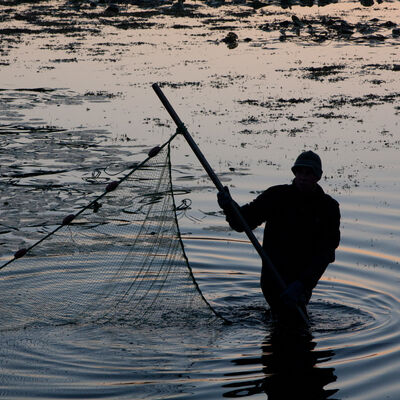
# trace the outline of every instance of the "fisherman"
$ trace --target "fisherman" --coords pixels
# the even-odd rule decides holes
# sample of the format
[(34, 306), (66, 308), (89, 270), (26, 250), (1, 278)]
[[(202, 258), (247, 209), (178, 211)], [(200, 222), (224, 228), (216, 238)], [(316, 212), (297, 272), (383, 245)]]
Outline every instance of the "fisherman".
[(294, 178), (291, 184), (279, 185), (268, 188), (250, 203), (240, 207), (232, 200), (228, 188), (218, 193), (218, 203), (223, 210), (232, 229), (241, 232), (245, 229), (235, 216), (234, 207), (238, 208), (250, 228), (253, 229), (265, 222), (263, 242), (262, 246), (276, 270), (286, 285), (286, 289), (282, 291), (272, 277), (267, 265), (262, 265), (261, 280), (261, 288), (265, 298), (270, 306), (273, 316), (278, 319), (287, 318), (297, 314), (293, 311), (299, 307), (305, 312), (314, 288), (330, 263), (335, 260), (335, 249), (339, 246), (340, 236), (340, 212), (338, 202), (324, 192), (318, 183), (322, 175), (321, 159), (317, 154), (311, 151), (305, 151), (298, 156), (292, 168)]

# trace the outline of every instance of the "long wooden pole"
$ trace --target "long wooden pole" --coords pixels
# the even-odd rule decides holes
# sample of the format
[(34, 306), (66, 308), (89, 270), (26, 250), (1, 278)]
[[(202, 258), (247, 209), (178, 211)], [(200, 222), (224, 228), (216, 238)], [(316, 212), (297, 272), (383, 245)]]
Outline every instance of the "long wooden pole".
[[(188, 143), (219, 192), (224, 192), (225, 189), (218, 177), (213, 170), (181, 120), (160, 88), (155, 82), (152, 87), (162, 103), (176, 124), (179, 131), (185, 138)], [(278, 286), (280, 291), (282, 292), (287, 288), (285, 283), (277, 271), (269, 257), (248, 225), (241, 213), (236, 203), (231, 198), (231, 206), (236, 218), (240, 223), (249, 239), (252, 244), (261, 258), (264, 266), (268, 267), (269, 274)], [(308, 319), (300, 307), (296, 307), (303, 321), (308, 324)]]

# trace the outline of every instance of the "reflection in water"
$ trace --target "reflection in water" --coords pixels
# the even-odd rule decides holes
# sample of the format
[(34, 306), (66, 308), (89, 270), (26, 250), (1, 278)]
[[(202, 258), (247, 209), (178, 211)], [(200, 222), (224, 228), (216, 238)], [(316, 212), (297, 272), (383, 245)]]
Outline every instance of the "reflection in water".
[[(262, 357), (252, 358), (244, 357), (231, 361), (238, 366), (248, 366), (261, 364), (263, 377), (250, 380), (237, 380), (233, 383), (223, 385), (229, 390), (224, 393), (224, 397), (231, 398), (245, 397), (265, 392), (270, 400), (281, 400), (299, 398), (304, 398), (308, 400), (320, 400), (329, 398), (339, 390), (337, 389), (323, 389), (327, 385), (335, 381), (334, 368), (322, 368), (316, 365), (330, 360), (335, 353), (330, 350), (315, 350), (316, 343), (312, 341), (312, 336), (308, 333), (301, 333), (274, 328), (266, 337), (262, 345)], [(235, 376), (254, 375), (254, 370), (229, 374), (225, 376)]]

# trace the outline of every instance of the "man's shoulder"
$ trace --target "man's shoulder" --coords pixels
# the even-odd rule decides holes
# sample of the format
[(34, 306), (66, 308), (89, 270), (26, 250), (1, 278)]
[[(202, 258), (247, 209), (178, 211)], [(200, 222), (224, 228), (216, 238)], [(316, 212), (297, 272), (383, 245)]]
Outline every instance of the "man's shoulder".
[(339, 208), (339, 202), (331, 196), (330, 195), (326, 193), (321, 189), (321, 190), (323, 194), (324, 199), (327, 205), (332, 208)]
[(272, 200), (272, 199), (281, 197), (291, 192), (291, 186), (293, 185), (284, 184), (280, 184), (282, 185), (277, 185), (271, 186), (262, 192), (258, 197), (260, 199), (268, 199)]
[(291, 189), (290, 188), (291, 185), (276, 185), (268, 188), (261, 193), (257, 197), (253, 202), (255, 205), (259, 205), (267, 203), (271, 206), (272, 204), (280, 202), (287, 198), (291, 197), (289, 193)]
[(326, 197), (328, 202), (332, 207), (339, 208), (339, 202), (335, 199), (329, 195), (327, 194), (325, 194)]
[(277, 193), (275, 194), (284, 193), (288, 193), (292, 191), (293, 189), (293, 185), (291, 184), (279, 184), (281, 185), (276, 185), (272, 186), (265, 190), (265, 192), (272, 193)]

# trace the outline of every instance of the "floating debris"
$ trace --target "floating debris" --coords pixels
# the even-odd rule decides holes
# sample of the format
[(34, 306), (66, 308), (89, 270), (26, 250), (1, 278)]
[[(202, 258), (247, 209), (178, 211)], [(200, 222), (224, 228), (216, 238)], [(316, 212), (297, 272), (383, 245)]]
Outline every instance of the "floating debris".
[(385, 28), (393, 28), (397, 26), (397, 24), (391, 21), (388, 21), (381, 24), (381, 26)]
[(120, 12), (120, 11), (119, 7), (115, 4), (110, 4), (106, 9), (105, 11), (105, 15), (110, 16), (115, 16), (119, 14)]
[(232, 31), (227, 34), (227, 36), (221, 41), (227, 44), (228, 48), (232, 49), (237, 47), (238, 45), (238, 35)]
[(266, 7), (268, 4), (265, 3), (257, 0), (255, 0), (248, 3), (247, 4), (255, 10), (257, 10), (261, 8)]
[(325, 65), (321, 67), (310, 67), (302, 69), (308, 72), (304, 77), (305, 78), (317, 80), (321, 80), (333, 74), (339, 74), (346, 67), (343, 65)]
[(299, 18), (295, 15), (292, 15), (292, 19), (293, 23), (296, 27), (300, 28), (304, 25), (303, 24)]
[(370, 7), (374, 4), (374, 0), (360, 0), (360, 3), (365, 7)]
[(185, 10), (184, 11), (184, 6), (183, 4), (185, 0), (178, 0), (177, 2), (172, 5), (170, 11), (176, 15), (180, 15), (184, 14)]

